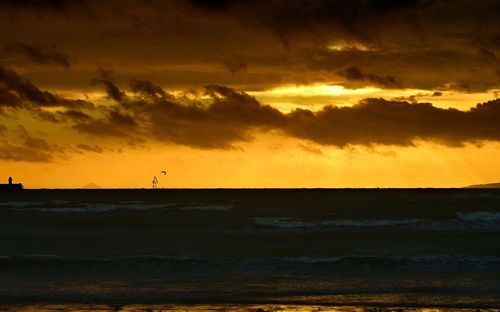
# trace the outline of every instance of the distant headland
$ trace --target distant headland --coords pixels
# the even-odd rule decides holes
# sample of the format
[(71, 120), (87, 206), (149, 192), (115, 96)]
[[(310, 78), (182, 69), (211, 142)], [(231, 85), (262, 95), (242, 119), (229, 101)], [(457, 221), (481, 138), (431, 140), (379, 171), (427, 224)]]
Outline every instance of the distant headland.
[(18, 183), (14, 184), (13, 181), (12, 177), (9, 177), (8, 180), (8, 184), (0, 184), (0, 191), (12, 191), (23, 190), (23, 186), (22, 183)]
[(471, 185), (464, 188), (500, 188), (500, 183), (490, 183), (488, 184), (483, 184)]

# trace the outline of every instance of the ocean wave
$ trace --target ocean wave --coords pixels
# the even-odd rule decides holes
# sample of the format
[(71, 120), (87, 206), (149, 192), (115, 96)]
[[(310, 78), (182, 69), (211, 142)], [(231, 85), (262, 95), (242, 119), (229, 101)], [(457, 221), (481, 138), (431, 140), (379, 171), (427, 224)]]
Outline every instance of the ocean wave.
[(205, 211), (209, 210), (210, 211), (229, 211), (235, 206), (231, 205), (191, 205), (189, 206), (184, 206), (179, 208), (182, 210), (190, 210)]
[(41, 203), (25, 205), (13, 205), (8, 208), (18, 211), (35, 211), (44, 212), (67, 213), (98, 213), (119, 210), (135, 210), (170, 209), (176, 207), (176, 203), (155, 204), (149, 203), (118, 203), (114, 204), (96, 203), (69, 202), (62, 204), (51, 202), (46, 203)]
[(458, 193), (450, 195), (445, 195), (452, 198), (461, 199), (477, 199), (500, 198), (500, 195), (497, 193), (472, 193), (466, 192), (464, 193)]
[(281, 266), (327, 266), (332, 269), (354, 268), (365, 269), (388, 268), (392, 269), (401, 268), (413, 268), (420, 270), (447, 268), (485, 268), (489, 269), (500, 268), (500, 258), (491, 256), (477, 257), (462, 255), (407, 256), (354, 255), (331, 257), (280, 257), (247, 259), (229, 258), (211, 258), (195, 257), (188, 255), (169, 256), (165, 255), (134, 255), (110, 257), (70, 257), (58, 255), (15, 255), (13, 256), (0, 256), (0, 267), (23, 266), (99, 265), (136, 265), (140, 264), (179, 265), (204, 265), (229, 267), (230, 266), (239, 267), (244, 266), (256, 268), (271, 268), (275, 265)]
[(11, 210), (24, 212), (29, 211), (63, 213), (99, 213), (120, 210), (133, 210), (137, 211), (148, 210), (171, 210), (175, 209), (188, 211), (191, 210), (218, 211), (228, 211), (232, 209), (234, 205), (220, 205), (198, 204), (190, 204), (186, 205), (177, 203), (152, 203), (137, 201), (130, 201), (114, 203), (91, 203), (83, 202), (61, 201), (48, 201), (46, 202), (9, 202), (0, 204), (0, 208), (6, 208)]
[(306, 264), (336, 264), (359, 265), (373, 265), (371, 266), (396, 264), (401, 265), (441, 265), (446, 266), (451, 265), (474, 266), (500, 265), (500, 257), (476, 257), (464, 255), (443, 255), (421, 256), (389, 256), (367, 255), (353, 255), (351, 256), (325, 257), (285, 257), (278, 259), (281, 261)]
[(499, 212), (477, 211), (476, 212), (464, 213), (460, 213), (460, 212), (456, 214), (457, 218), (464, 221), (469, 221), (476, 222), (474, 221), (485, 222), (500, 222), (500, 212)]
[(5, 202), (1, 202), (0, 204), (0, 208), (8, 208), (13, 209), (20, 208), (18, 209), (29, 208), (39, 208), (48, 206), (59, 207), (64, 206), (68, 206), (72, 207), (81, 205), (84, 204), (80, 202), (61, 200), (54, 200), (52, 201), (25, 201)]
[(456, 230), (500, 230), (500, 213), (482, 212), (477, 212), (466, 214), (457, 213), (457, 219), (441, 220), (411, 219), (346, 219), (330, 220), (306, 221), (289, 217), (260, 217), (254, 218), (254, 224), (260, 226), (285, 230), (302, 229), (314, 229), (329, 228), (333, 229), (350, 228), (401, 228), (417, 230), (437, 230), (441, 231)]
[(270, 227), (274, 227), (287, 229), (300, 228), (312, 228), (324, 226), (324, 222), (306, 222), (286, 217), (271, 218), (261, 217), (254, 218), (255, 224), (262, 226)]
[(273, 227), (286, 229), (301, 228), (310, 228), (333, 227), (388, 227), (410, 225), (414, 225), (423, 221), (418, 219), (397, 219), (387, 220), (371, 219), (353, 220), (349, 219), (339, 220), (327, 220), (314, 222), (304, 221), (286, 217), (270, 218), (265, 218), (257, 217), (255, 220), (255, 224), (263, 226)]
[(70, 257), (59, 255), (53, 255), (49, 254), (45, 255), (22, 255), (0, 256), (0, 266), (25, 265), (49, 265), (76, 264), (80, 265), (85, 263), (90, 264), (92, 263), (97, 264), (116, 263), (114, 262), (122, 263), (157, 262), (170, 262), (174, 263), (191, 262), (201, 262), (205, 260), (195, 258), (188, 255), (169, 256), (163, 255), (134, 255), (111, 257), (105, 257), (101, 258), (95, 257)]

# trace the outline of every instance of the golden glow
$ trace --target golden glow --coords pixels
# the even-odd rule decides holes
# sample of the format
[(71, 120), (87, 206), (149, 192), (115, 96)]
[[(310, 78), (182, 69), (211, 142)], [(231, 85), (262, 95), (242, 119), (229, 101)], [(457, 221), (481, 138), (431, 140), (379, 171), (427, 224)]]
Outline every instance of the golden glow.
[[(98, 153), (68, 154), (50, 163), (32, 163), (9, 161), (0, 161), (0, 172), (13, 172), (17, 181), (23, 181), (28, 188), (50, 188), (81, 187), (90, 183), (95, 183), (103, 187), (127, 188), (132, 187), (149, 188), (152, 176), (158, 175), (160, 170), (167, 169), (170, 175), (161, 178), (159, 186), (167, 188), (200, 187), (435, 187), (461, 187), (466, 185), (497, 182), (500, 175), (500, 166), (496, 159), (500, 158), (500, 143), (487, 143), (481, 148), (471, 145), (459, 149), (438, 145), (431, 142), (420, 142), (414, 147), (378, 146), (367, 147), (355, 146), (344, 148), (324, 146), (283, 136), (278, 133), (254, 133), (255, 141), (237, 144), (236, 150), (201, 150), (179, 146), (156, 144), (147, 141), (137, 146), (122, 146), (110, 138), (95, 139), (80, 135), (79, 143), (102, 145), (104, 152)], [(435, 106), (467, 109), (479, 102), (485, 102), (494, 97), (494, 90), (481, 93), (464, 93), (443, 91), (441, 96), (433, 96), (433, 91), (416, 89), (390, 90), (371, 87), (349, 89), (339, 85), (314, 84), (310, 85), (286, 85), (273, 89), (249, 93), (260, 101), (286, 112), (299, 107), (315, 110), (321, 109), (325, 104), (340, 105), (351, 105), (364, 98), (371, 97), (383, 97), (389, 99), (402, 99), (411, 97), (420, 102), (432, 102)], [(3, 118), (6, 125), (13, 130), (20, 123), (36, 136), (62, 146), (75, 144), (73, 137), (80, 134), (55, 124), (48, 124), (27, 114), (19, 113), (16, 119)], [(107, 105), (109, 101), (102, 92), (88, 95), (95, 103)], [(186, 95), (202, 100), (207, 97), (197, 92)], [(185, 96), (182, 91), (173, 91), (175, 97)]]
[(308, 97), (322, 95), (334, 96), (345, 95), (364, 95), (378, 91), (382, 90), (374, 87), (368, 87), (356, 89), (348, 89), (340, 85), (312, 84), (314, 85), (291, 85), (283, 86), (264, 91), (252, 92), (248, 93), (256, 96), (263, 95), (271, 97), (290, 96), (299, 96)]
[[(134, 188), (149, 188), (151, 179), (156, 174), (159, 178), (159, 188), (210, 187), (352, 187), (456, 187), (497, 181), (500, 174), (500, 165), (497, 160), (500, 156), (500, 143), (492, 143), (479, 147), (471, 145), (458, 149), (423, 142), (414, 147), (401, 147), (383, 146), (365, 147), (355, 146), (342, 149), (322, 146), (273, 134), (256, 133), (257, 141), (238, 145), (241, 149), (227, 150), (200, 150), (184, 147), (163, 145), (151, 147), (120, 150), (107, 150), (101, 154), (95, 153), (75, 154), (71, 158), (59, 160), (53, 163), (30, 163), (1, 161), (0, 172), (15, 172), (15, 180), (24, 182), (27, 188), (51, 188), (80, 187), (92, 182), (104, 187)], [(160, 170), (169, 170), (169, 176), (159, 177)]]
[(368, 47), (368, 46), (358, 42), (348, 42), (343, 40), (341, 41), (337, 41), (327, 46), (327, 49), (334, 51), (354, 50), (365, 51), (369, 51), (373, 50), (372, 48)]
[(490, 90), (485, 92), (467, 93), (452, 91), (442, 91), (440, 96), (434, 96), (434, 91), (418, 89), (384, 89), (373, 87), (367, 87), (355, 89), (349, 89), (339, 85), (313, 84), (315, 85), (289, 85), (262, 91), (248, 92), (262, 102), (273, 106), (283, 112), (289, 112), (297, 108), (305, 108), (313, 110), (321, 109), (324, 105), (347, 106), (351, 106), (356, 103), (365, 98), (382, 98), (389, 99), (432, 103), (434, 106), (442, 108), (454, 108), (462, 110), (467, 110), (479, 103), (485, 102), (495, 98), (496, 90)]
[(368, 97), (372, 94), (383, 91), (381, 89), (373, 87), (368, 87), (356, 89), (349, 89), (339, 85), (315, 84), (311, 85), (288, 85), (262, 91), (247, 92), (262, 102), (273, 106), (281, 111), (286, 113), (298, 108), (305, 108), (313, 110), (320, 110), (324, 105), (328, 104), (340, 106), (349, 106), (356, 102), (349, 101), (352, 100), (356, 101)]
[[(361, 307), (351, 306), (339, 306), (341, 307), (326, 305), (303, 305), (297, 304), (293, 305), (281, 304), (264, 305), (244, 304), (232, 304), (228, 305), (220, 304), (201, 304), (189, 305), (167, 304), (150, 304), (146, 305), (132, 304), (120, 305), (119, 310), (125, 312), (148, 311), (166, 311), (189, 312), (224, 311), (237, 312), (260, 311), (306, 312), (316, 311), (333, 312), (363, 312), (375, 310), (378, 311), (385, 311), (406, 310), (405, 308), (391, 307), (386, 308), (365, 306)], [(7, 311), (13, 311), (28, 312), (37, 311), (41, 312), (64, 311), (68, 310), (76, 312), (91, 311), (116, 311), (116, 305), (96, 304), (39, 304), (37, 305), (15, 305), (11, 310), (9, 305), (6, 307)], [(407, 310), (418, 312), (438, 312), (457, 311), (456, 309), (440, 308), (425, 308), (413, 307)], [(458, 309), (464, 312), (476, 311), (476, 309)], [(328, 297), (324, 302), (330, 302)]]

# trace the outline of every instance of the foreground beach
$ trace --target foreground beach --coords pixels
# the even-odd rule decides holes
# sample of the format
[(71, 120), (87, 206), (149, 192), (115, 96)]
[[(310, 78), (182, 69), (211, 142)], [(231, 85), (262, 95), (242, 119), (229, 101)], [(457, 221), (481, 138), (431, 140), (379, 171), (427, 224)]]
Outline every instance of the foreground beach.
[(203, 312), (208, 311), (219, 312), (321, 312), (397, 312), (407, 311), (420, 312), (495, 312), (500, 311), (500, 309), (455, 308), (431, 307), (367, 307), (345, 306), (298, 305), (239, 305), (235, 304), (219, 305), (123, 305), (78, 305), (24, 305), (0, 306), (1, 311), (18, 311), (22, 312), (35, 311), (41, 312), (62, 311), (72, 311), (76, 312), (85, 311), (91, 311), (114, 312), (118, 311), (127, 312), (154, 312), (158, 311), (197, 312)]

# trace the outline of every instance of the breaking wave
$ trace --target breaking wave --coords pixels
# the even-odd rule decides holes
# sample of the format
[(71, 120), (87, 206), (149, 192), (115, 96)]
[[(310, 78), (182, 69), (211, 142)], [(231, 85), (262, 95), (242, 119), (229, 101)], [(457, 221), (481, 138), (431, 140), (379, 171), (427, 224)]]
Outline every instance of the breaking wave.
[(417, 230), (438, 230), (442, 231), (453, 230), (500, 230), (500, 213), (486, 212), (475, 212), (466, 214), (460, 213), (456, 213), (456, 218), (447, 220), (408, 219), (347, 219), (331, 220), (307, 221), (286, 217), (260, 217), (254, 218), (254, 224), (259, 226), (287, 230), (297, 229), (346, 228), (407, 228)]
[(216, 211), (228, 211), (232, 209), (233, 205), (220, 205), (198, 204), (193, 204), (185, 205), (177, 203), (152, 203), (136, 201), (113, 203), (94, 203), (63, 201), (49, 201), (47, 202), (14, 202), (0, 203), (0, 208), (6, 208), (15, 211), (34, 211), (43, 212), (66, 213), (99, 213), (120, 210), (134, 210), (138, 211), (149, 210), (193, 210)]
[(27, 266), (41, 266), (78, 265), (85, 264), (89, 265), (124, 264), (135, 265), (141, 263), (155, 263), (191, 265), (207, 264), (228, 266), (233, 265), (254, 267), (278, 265), (321, 266), (331, 266), (340, 268), (347, 267), (366, 269), (375, 268), (394, 268), (414, 267), (419, 269), (440, 267), (444, 268), (457, 267), (482, 267), (490, 269), (494, 266), (500, 268), (500, 257), (476, 257), (464, 255), (405, 256), (352, 255), (333, 257), (281, 257), (248, 259), (214, 258), (199, 258), (188, 255), (169, 256), (163, 255), (133, 255), (101, 258), (95, 257), (69, 257), (49, 254), (45, 255), (0, 256), (0, 267), (16, 266), (20, 265)]
[(333, 227), (387, 227), (419, 224), (418, 223), (422, 221), (418, 219), (384, 220), (371, 219), (359, 220), (328, 220), (313, 222), (292, 219), (287, 217), (281, 218), (263, 218), (257, 217), (254, 222), (258, 225), (288, 229), (299, 228), (310, 228)]
[(456, 214), (457, 218), (458, 218), (464, 221), (469, 221), (473, 222), (477, 221), (484, 222), (500, 222), (500, 212), (496, 212), (476, 211), (478, 212), (464, 213), (458, 213)]
[(353, 256), (325, 257), (304, 257), (284, 258), (281, 260), (285, 261), (310, 264), (357, 263), (361, 264), (364, 263), (384, 263), (388, 264), (392, 263), (423, 264), (441, 264), (445, 265), (454, 264), (477, 265), (491, 265), (493, 264), (500, 265), (500, 257), (474, 257), (463, 255), (454, 256), (450, 255), (415, 256), (383, 256), (369, 255), (357, 256)]
[(102, 264), (119, 262), (117, 263), (160, 262), (198, 262), (203, 260), (194, 258), (187, 255), (174, 256), (154, 255), (136, 255), (104, 258), (90, 257), (69, 257), (58, 255), (53, 255), (49, 254), (45, 255), (38, 255), (9, 256), (0, 256), (0, 266), (31, 265), (52, 265), (69, 264), (98, 263)]

